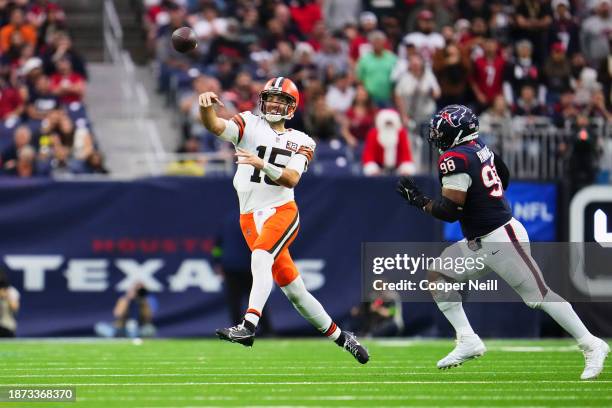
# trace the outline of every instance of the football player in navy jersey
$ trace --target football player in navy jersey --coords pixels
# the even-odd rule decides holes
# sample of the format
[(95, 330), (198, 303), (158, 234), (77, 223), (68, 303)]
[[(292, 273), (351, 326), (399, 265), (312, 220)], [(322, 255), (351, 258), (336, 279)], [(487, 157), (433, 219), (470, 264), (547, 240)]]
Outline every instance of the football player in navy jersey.
[[(444, 269), (428, 271), (428, 281), (442, 283), (463, 282), (476, 279), (491, 271), (496, 272), (517, 292), (529, 307), (543, 310), (576, 339), (585, 356), (585, 367), (580, 379), (586, 380), (596, 378), (602, 371), (605, 359), (610, 350), (608, 344), (590, 333), (568, 302), (552, 291), (546, 284), (538, 266), (530, 254), (529, 237), (523, 225), (514, 218), (504, 192), (509, 183), (509, 172), (503, 161), (490, 150), (478, 137), (478, 119), (470, 109), (462, 105), (448, 105), (433, 116), (430, 123), (429, 142), (439, 149), (441, 155), (438, 164), (442, 191), (441, 198), (433, 199), (425, 196), (410, 177), (400, 178), (397, 190), (408, 203), (439, 219), (448, 222), (460, 221), (465, 239), (448, 247), (442, 254), (440, 258), (479, 257), (484, 260), (484, 268), (472, 269), (462, 273)], [(461, 296), (457, 291), (432, 290), (432, 295), (439, 308), (455, 329), (457, 336), (457, 346), (436, 364), (439, 369), (455, 367), (470, 359), (483, 355), (486, 350), (485, 345), (473, 330), (462, 307)]]

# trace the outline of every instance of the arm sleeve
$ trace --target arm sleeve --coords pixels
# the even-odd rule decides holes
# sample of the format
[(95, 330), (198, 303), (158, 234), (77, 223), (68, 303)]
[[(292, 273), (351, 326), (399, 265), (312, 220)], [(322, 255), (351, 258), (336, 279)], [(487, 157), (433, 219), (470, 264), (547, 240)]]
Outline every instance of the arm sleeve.
[(297, 171), (300, 175), (307, 170), (308, 164), (308, 162), (307, 157), (301, 154), (295, 154), (289, 161), (286, 167), (286, 168), (291, 169)]
[(236, 146), (239, 142), (239, 128), (237, 124), (233, 120), (226, 120), (225, 122), (226, 126), (224, 131), (219, 135), (219, 138), (225, 141), (230, 142)]
[(507, 190), (510, 180), (510, 175), (509, 170), (506, 165), (501, 158), (502, 157), (494, 153), (494, 164), (498, 174), (501, 180), (503, 189)]
[(471, 185), (472, 181), (470, 176), (466, 173), (457, 173), (442, 177), (442, 187), (446, 188), (466, 192)]
[(313, 160), (314, 156), (314, 152), (316, 148), (316, 143), (309, 137), (305, 144), (301, 145), (298, 150), (296, 154), (290, 159), (286, 167), (297, 171), (300, 175), (307, 170), (309, 163)]
[(245, 116), (246, 116), (246, 112), (242, 113), (240, 113), (233, 116), (228, 122), (232, 122), (235, 124), (237, 131), (237, 137), (235, 142), (231, 141), (236, 145), (240, 144), (243, 139), (246, 125), (246, 121)]

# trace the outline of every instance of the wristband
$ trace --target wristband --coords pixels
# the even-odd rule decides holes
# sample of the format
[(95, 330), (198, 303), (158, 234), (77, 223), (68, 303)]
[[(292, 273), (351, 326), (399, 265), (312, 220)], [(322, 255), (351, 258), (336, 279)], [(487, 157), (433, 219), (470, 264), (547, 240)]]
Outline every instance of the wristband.
[(262, 170), (268, 177), (274, 181), (278, 180), (282, 175), (283, 171), (283, 169), (277, 166), (270, 163), (266, 162), (263, 167)]

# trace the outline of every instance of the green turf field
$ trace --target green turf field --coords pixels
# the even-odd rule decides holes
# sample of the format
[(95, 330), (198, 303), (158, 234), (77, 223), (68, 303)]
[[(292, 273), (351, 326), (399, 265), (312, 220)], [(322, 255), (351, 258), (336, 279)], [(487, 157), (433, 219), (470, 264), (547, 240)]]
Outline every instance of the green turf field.
[(585, 382), (578, 380), (584, 363), (582, 355), (570, 341), (486, 341), (489, 352), (482, 358), (448, 371), (438, 371), (434, 363), (452, 348), (452, 341), (365, 341), (373, 358), (364, 367), (332, 343), (324, 340), (257, 340), (252, 349), (216, 340), (145, 340), (141, 346), (128, 341), (57, 341), (0, 342), (0, 384), (14, 386), (39, 385), (76, 386), (77, 403), (0, 403), (4, 406), (64, 407), (79, 406), (118, 407), (219, 406), (413, 406), (527, 406), (534, 407), (557, 406), (612, 406), (612, 370), (608, 366), (597, 381)]

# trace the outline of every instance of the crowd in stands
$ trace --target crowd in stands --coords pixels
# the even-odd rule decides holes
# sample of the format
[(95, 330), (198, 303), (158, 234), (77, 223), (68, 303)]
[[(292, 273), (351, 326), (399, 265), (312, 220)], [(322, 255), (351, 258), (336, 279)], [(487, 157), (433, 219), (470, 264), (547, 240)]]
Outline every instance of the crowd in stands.
[[(350, 0), (145, 0), (149, 46), (159, 64), (159, 92), (172, 92), (186, 118), (183, 151), (214, 151), (225, 148), (199, 125), (195, 95), (204, 90), (219, 92), (225, 105), (220, 112), (227, 117), (242, 110), (258, 111), (258, 93), (266, 79), (284, 75), (296, 82), (301, 92), (299, 111), (289, 125), (304, 130), (320, 142), (339, 141), (338, 145), (363, 155), (364, 165), (374, 154), (367, 141), (379, 112), (394, 110), (408, 133), (377, 144), (390, 146), (397, 158), (394, 168), (402, 173), (415, 171), (398, 158), (411, 156), (400, 139), (422, 134), (431, 115), (439, 107), (454, 103), (468, 104), (481, 115), (482, 134), (505, 125), (517, 132), (539, 122), (571, 130), (583, 122), (609, 123), (611, 119), (610, 77), (612, 72), (612, 0), (398, 0), (392, 1)], [(186, 55), (172, 50), (170, 36), (174, 29), (186, 25), (192, 27), (199, 39), (199, 47)], [(389, 163), (379, 159), (376, 163), (382, 170), (389, 169)], [(365, 173), (381, 174), (377, 169)]]
[(21, 177), (46, 176), (86, 173), (106, 173), (100, 154), (97, 150), (83, 100), (86, 89), (87, 74), (85, 61), (73, 47), (67, 28), (67, 16), (57, 3), (46, 0), (0, 0), (0, 175)]

